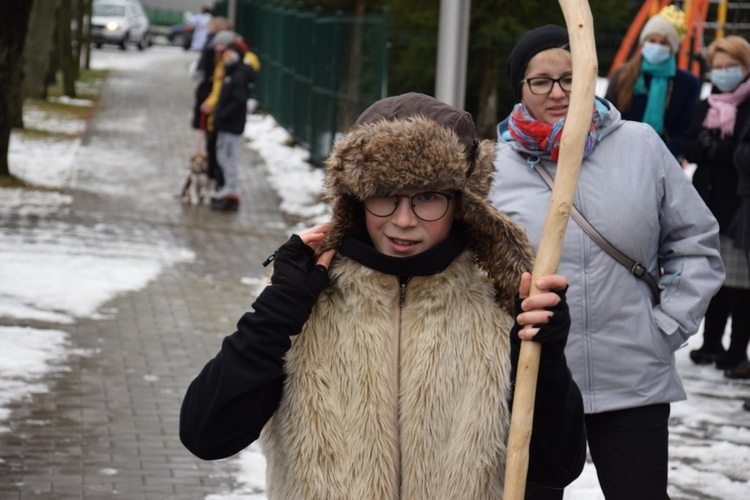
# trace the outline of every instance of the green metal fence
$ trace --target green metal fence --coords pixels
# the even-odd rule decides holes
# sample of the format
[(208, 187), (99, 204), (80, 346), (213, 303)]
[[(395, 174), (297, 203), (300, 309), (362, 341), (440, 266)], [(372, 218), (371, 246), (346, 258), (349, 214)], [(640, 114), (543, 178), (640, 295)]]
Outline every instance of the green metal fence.
[[(362, 16), (332, 15), (316, 10), (284, 7), (267, 1), (257, 0), (238, 0), (236, 30), (249, 41), (252, 50), (258, 55), (262, 65), (253, 93), (262, 109), (273, 115), (277, 122), (288, 130), (298, 144), (309, 150), (312, 164), (320, 165), (330, 152), (330, 147), (337, 134), (345, 132), (368, 105), (387, 95), (387, 47), (389, 19), (387, 11)], [(226, 2), (220, 2), (214, 6), (217, 14), (226, 15)]]
[(158, 26), (170, 26), (184, 22), (184, 13), (180, 11), (169, 10), (163, 9), (145, 8), (146, 14), (151, 24)]

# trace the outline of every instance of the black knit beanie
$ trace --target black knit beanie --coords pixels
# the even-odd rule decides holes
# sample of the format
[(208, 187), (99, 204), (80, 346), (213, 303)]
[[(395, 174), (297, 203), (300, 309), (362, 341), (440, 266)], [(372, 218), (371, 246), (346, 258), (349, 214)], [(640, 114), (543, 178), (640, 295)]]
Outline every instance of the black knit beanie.
[(551, 48), (564, 48), (569, 50), (569, 42), (568, 33), (566, 29), (556, 25), (546, 25), (526, 32), (521, 37), (512, 51), (507, 64), (507, 74), (509, 78), (512, 90), (515, 98), (520, 101), (522, 81), (529, 61), (538, 53)]

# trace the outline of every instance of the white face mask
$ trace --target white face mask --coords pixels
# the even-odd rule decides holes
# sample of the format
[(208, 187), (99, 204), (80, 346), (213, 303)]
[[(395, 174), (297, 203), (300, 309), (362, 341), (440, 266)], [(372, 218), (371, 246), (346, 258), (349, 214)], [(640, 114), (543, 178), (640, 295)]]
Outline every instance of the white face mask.
[(646, 42), (643, 46), (641, 54), (648, 62), (655, 65), (660, 64), (668, 60), (671, 55), (671, 49), (664, 45), (650, 42)]
[(744, 79), (744, 77), (741, 66), (732, 66), (727, 68), (715, 69), (711, 70), (711, 81), (717, 88), (723, 92), (732, 92), (741, 84)]

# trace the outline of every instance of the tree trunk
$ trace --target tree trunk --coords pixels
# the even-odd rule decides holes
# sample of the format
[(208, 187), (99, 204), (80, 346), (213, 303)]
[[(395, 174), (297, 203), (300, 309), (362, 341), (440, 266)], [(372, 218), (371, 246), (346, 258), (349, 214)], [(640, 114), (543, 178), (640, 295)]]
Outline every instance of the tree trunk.
[(75, 43), (73, 47), (73, 60), (74, 80), (78, 80), (79, 78), (81, 64), (84, 33), (84, 17), (86, 0), (76, 0), (76, 8), (75, 12), (76, 20)]
[(83, 47), (85, 54), (83, 63), (83, 68), (90, 69), (91, 49), (91, 31), (93, 0), (86, 0), (85, 3), (86, 14), (85, 21), (85, 26), (83, 42)]
[(70, 25), (72, 17), (72, 0), (60, 0), (60, 7), (58, 13), (58, 31), (59, 41), (58, 45), (60, 62), (60, 69), (62, 74), (63, 84), (63, 94), (69, 97), (76, 97), (75, 86), (75, 71), (74, 67)]
[(6, 1), (0, 2), (0, 176), (10, 176), (8, 161), (8, 153), (11, 130), (15, 121), (22, 118), (20, 97), (23, 84), (23, 52), (28, 23), (33, 2), (29, 1)]
[(366, 9), (366, 1), (362, 0), (357, 2), (354, 13), (355, 21), (352, 30), (352, 37), (349, 42), (350, 49), (345, 77), (339, 90), (347, 99), (342, 101), (339, 111), (338, 122), (339, 129), (346, 129), (354, 123), (359, 115), (361, 103), (360, 104), (362, 75), (362, 54), (363, 32), (362, 19)]
[(24, 57), (24, 97), (46, 99), (47, 93), (47, 75), (50, 59), (49, 54), (52, 47), (55, 22), (55, 14), (58, 0), (34, 0), (25, 44)]
[(56, 1), (54, 26), (52, 36), (52, 44), (47, 56), (48, 60), (47, 71), (45, 77), (45, 85), (48, 87), (57, 83), (57, 74), (60, 69), (60, 50), (59, 45), (60, 36), (59, 32), (60, 30), (58, 20), (59, 16), (59, 12), (61, 8), (60, 4), (60, 0)]
[(500, 69), (499, 53), (493, 48), (485, 48), (483, 57), (484, 61), (483, 67), (483, 71), (478, 98), (477, 126), (477, 130), (481, 137), (491, 138), (495, 136), (499, 101), (499, 76), (501, 73)]

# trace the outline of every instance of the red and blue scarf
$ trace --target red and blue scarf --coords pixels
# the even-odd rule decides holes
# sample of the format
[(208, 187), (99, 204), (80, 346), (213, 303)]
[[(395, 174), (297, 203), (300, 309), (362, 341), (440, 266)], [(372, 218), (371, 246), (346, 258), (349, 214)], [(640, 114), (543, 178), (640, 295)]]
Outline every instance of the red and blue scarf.
[[(524, 104), (519, 103), (515, 105), (508, 122), (508, 130), (512, 138), (529, 150), (550, 154), (553, 161), (558, 161), (560, 143), (565, 119), (561, 119), (551, 125), (534, 119), (528, 112)], [(592, 152), (598, 140), (597, 125), (600, 119), (599, 114), (594, 106), (591, 123), (586, 139), (584, 149), (584, 159)]]

